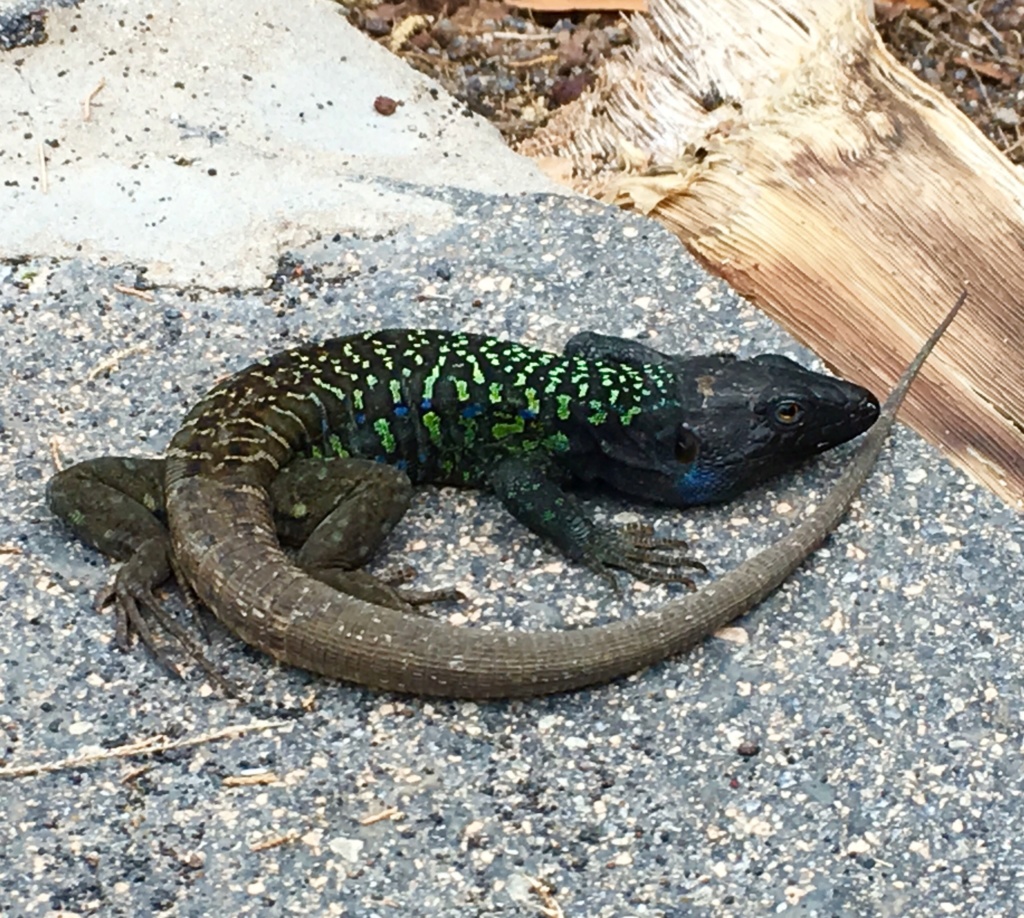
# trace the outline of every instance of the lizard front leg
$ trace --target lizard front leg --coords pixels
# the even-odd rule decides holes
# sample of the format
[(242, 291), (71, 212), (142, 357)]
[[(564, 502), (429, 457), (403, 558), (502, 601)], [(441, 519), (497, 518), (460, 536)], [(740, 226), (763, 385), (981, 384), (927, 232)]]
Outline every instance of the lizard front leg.
[(488, 484), (512, 515), (534, 532), (550, 541), (572, 560), (582, 562), (616, 586), (608, 567), (620, 568), (641, 579), (654, 582), (676, 582), (695, 590), (693, 580), (682, 572), (684, 568), (706, 572), (705, 565), (685, 555), (687, 545), (685, 541), (655, 537), (647, 525), (601, 526), (592, 519), (575, 496), (564, 491), (551, 477), (547, 463), (514, 455), (498, 462), (488, 476)]

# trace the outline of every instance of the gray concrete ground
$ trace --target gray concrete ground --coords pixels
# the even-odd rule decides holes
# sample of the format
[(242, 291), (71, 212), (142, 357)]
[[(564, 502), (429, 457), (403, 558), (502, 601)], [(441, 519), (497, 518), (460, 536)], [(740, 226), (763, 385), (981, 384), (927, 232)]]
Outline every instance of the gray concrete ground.
[[(264, 701), (251, 710), (219, 697), (198, 674), (176, 682), (139, 650), (125, 656), (113, 647), (110, 619), (92, 611), (92, 596), (110, 580), (109, 564), (77, 543), (47, 514), (42, 493), (56, 452), (65, 463), (105, 453), (159, 454), (188, 405), (215, 380), (273, 349), (370, 326), (415, 324), (486, 331), (555, 348), (581, 327), (644, 337), (666, 350), (778, 351), (812, 360), (772, 324), (694, 266), (673, 239), (648, 221), (557, 194), (490, 131), (349, 29), (329, 2), (257, 2), (234, 8), (203, 2), (87, 3), (48, 16), (49, 43), (0, 55), (0, 250), (30, 259), (0, 262), (0, 330), (5, 370), (0, 418), (0, 477), (7, 498), (0, 522), (0, 802), (0, 914), (27, 915), (661, 916), (1015, 915), (1023, 884), (1021, 703), (1024, 522), (901, 427), (859, 505), (827, 546), (758, 610), (693, 653), (608, 687), (535, 701), (484, 705), (385, 696), (276, 666), (213, 626), (211, 654)], [(624, 600), (545, 549), (485, 495), (426, 488), (388, 546), (387, 558), (410, 561), (424, 586), (456, 583), (469, 598), (434, 613), (488, 627), (572, 627), (653, 609), (672, 591), (626, 583)], [(791, 526), (805, 500), (819, 500), (845, 461), (842, 451), (724, 508), (675, 514), (594, 501), (604, 516), (632, 513), (689, 538), (717, 575)], [(378, 94), (407, 101), (389, 120), (372, 112)], [(166, 745), (128, 755), (125, 746), (161, 737)], [(86, 122), (80, 102), (103, 79)], [(41, 187), (38, 145), (47, 156), (47, 191)]]

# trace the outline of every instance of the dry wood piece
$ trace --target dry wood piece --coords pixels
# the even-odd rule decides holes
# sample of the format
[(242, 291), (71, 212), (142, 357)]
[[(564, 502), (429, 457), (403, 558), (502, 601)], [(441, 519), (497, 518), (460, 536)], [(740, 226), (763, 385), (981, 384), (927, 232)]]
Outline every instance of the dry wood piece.
[(650, 19), (634, 19), (638, 47), (627, 61), (611, 61), (592, 92), (558, 114), (545, 131), (523, 145), (523, 152), (554, 164), (553, 175), (571, 166), (574, 185), (650, 214), (668, 226), (698, 258), (814, 348), (838, 371), (883, 394), (967, 281), (971, 300), (912, 390), (904, 417), (980, 481), (1020, 508), (1024, 502), (1024, 178), (950, 103), (899, 65), (882, 46), (859, 0), (652, 0)]

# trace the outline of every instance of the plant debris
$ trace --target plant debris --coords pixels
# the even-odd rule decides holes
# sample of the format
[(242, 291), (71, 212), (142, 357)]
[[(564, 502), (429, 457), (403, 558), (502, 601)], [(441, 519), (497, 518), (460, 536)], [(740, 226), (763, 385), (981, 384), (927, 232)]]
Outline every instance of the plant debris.
[(498, 0), (404, 0), (400, 3), (384, 2), (375, 5), (347, 7), (349, 21), (421, 72), (435, 79), (471, 110), (493, 122), (511, 144), (526, 138), (544, 123), (552, 110), (575, 100), (592, 84), (603, 59), (627, 46), (630, 39), (621, 13), (570, 12), (550, 13), (516, 9)]
[(976, 3), (965, 0), (905, 0), (891, 3), (876, 2), (876, 23), (883, 40), (896, 58), (924, 81), (937, 87), (1015, 164), (1024, 164), (1024, 2), (1020, 0), (982, 0)]
[[(407, 0), (399, 3), (364, 0), (340, 0), (354, 24), (417, 69), (439, 81), (449, 93), (497, 126), (511, 145), (523, 140), (545, 124), (551, 111), (576, 99), (593, 83), (605, 57), (621, 53), (631, 42), (627, 19), (618, 13), (576, 11), (574, 0), (565, 0), (563, 12), (527, 11), (496, 0)], [(895, 0), (887, 2), (876, 1), (876, 25), (892, 54), (923, 80), (938, 87), (1016, 164), (1024, 161), (1024, 0)]]

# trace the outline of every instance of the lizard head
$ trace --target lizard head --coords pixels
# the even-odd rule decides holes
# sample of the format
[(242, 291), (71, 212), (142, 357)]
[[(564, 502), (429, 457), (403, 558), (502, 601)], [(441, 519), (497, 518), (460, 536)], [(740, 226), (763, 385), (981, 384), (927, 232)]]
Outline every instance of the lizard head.
[(757, 483), (785, 471), (866, 431), (878, 417), (879, 401), (866, 389), (853, 383), (807, 370), (786, 357), (767, 353), (744, 361), (729, 355), (718, 355), (708, 360), (703, 372), (677, 381), (685, 416), (682, 425), (694, 440), (692, 463), (676, 473), (673, 491), (683, 505), (728, 500)]
[(810, 371), (784, 356), (767, 354), (748, 359), (722, 354), (700, 357), (674, 357), (662, 354), (659, 364), (638, 367), (665, 397), (625, 423), (599, 431), (582, 477), (599, 480), (630, 496), (669, 506), (687, 506), (728, 500), (761, 481), (788, 470), (811, 457), (854, 438), (869, 428), (878, 416), (879, 403), (867, 389), (846, 381)]

